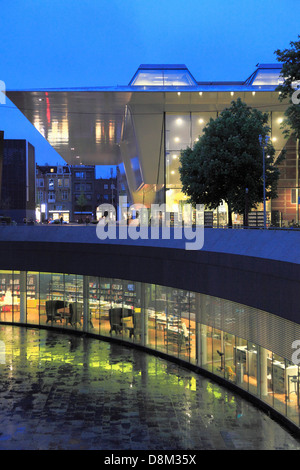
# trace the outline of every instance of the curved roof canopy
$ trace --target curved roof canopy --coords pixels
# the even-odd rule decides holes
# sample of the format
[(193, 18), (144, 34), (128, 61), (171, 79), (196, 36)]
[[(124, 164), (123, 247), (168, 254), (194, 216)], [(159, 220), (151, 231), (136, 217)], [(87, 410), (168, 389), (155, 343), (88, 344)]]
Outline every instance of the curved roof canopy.
[[(245, 81), (237, 82), (197, 82), (184, 64), (141, 64), (128, 86), (113, 87), (71, 88), (6, 91), (6, 95), (63, 158), (69, 164), (115, 165), (122, 162), (120, 145), (124, 139), (124, 129), (128, 108), (136, 126), (142, 121), (154, 116), (163, 116), (163, 112), (182, 113), (189, 112), (220, 111), (232, 101), (232, 95), (239, 96), (253, 106), (268, 107), (272, 101), (272, 109), (284, 106), (278, 102), (275, 90), (280, 78), (281, 65), (263, 64)], [(263, 93), (254, 98), (255, 90)], [(156, 138), (161, 141), (160, 129)]]

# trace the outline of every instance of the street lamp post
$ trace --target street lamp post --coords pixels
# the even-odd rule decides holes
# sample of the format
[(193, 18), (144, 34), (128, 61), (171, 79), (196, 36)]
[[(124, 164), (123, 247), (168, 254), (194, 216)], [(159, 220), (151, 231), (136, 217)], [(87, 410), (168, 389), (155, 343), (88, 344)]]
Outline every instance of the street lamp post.
[(245, 208), (244, 223), (244, 227), (247, 227), (248, 229), (248, 188), (245, 188)]
[(260, 134), (259, 139), (259, 141), (262, 148), (263, 154), (263, 202), (264, 222), (264, 229), (266, 229), (266, 184), (265, 165), (265, 146), (267, 146), (269, 140), (269, 136), (265, 136), (264, 139)]

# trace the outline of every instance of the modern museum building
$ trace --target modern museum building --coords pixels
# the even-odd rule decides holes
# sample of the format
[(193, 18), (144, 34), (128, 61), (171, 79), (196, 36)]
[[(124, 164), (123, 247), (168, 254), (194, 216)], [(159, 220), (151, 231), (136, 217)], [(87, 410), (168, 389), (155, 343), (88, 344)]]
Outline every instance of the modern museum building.
[[(299, 303), (300, 256), (299, 231), (276, 229), (226, 230), (227, 212), (225, 204), (212, 213), (210, 227), (204, 228), (204, 244), (199, 250), (187, 249), (184, 238), (175, 238), (175, 227), (171, 227), (169, 239), (142, 239), (136, 227), (136, 237), (100, 240), (95, 226), (1, 226), (0, 238), (1, 242), (0, 288), (1, 322), (45, 328), (62, 329), (124, 343), (181, 363), (239, 392), (295, 430), (300, 431), (299, 385), (300, 339)], [(247, 80), (239, 82), (197, 82), (185, 65), (141, 65), (128, 85), (108, 88), (96, 88), (7, 91), (7, 96), (70, 165), (118, 165), (127, 182), (129, 199), (134, 204), (149, 208), (152, 203), (166, 204), (167, 211), (180, 221), (185, 196), (182, 192), (178, 168), (180, 151), (196, 141), (207, 123), (239, 97), (248, 105), (268, 113), (272, 140), (278, 157), (284, 148), (287, 156), (280, 166), (281, 173), (277, 199), (267, 202), (268, 221), (276, 220), (282, 226), (298, 221), (298, 142), (284, 138), (281, 127), (287, 103), (279, 100), (277, 87), (280, 82), (281, 65), (261, 64)], [(238, 215), (234, 219), (234, 224), (243, 225)]]

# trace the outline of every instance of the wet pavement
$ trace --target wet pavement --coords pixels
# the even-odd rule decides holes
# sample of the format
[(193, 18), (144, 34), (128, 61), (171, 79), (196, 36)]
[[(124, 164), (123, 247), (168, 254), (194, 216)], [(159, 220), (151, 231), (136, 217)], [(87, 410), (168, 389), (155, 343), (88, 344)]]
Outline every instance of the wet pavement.
[(141, 351), (102, 341), (44, 330), (0, 325), (0, 370), (1, 374), (0, 391), (0, 450), (167, 450), (280, 450), (300, 450), (300, 442), (277, 423), (245, 400), (213, 382), (179, 366)]

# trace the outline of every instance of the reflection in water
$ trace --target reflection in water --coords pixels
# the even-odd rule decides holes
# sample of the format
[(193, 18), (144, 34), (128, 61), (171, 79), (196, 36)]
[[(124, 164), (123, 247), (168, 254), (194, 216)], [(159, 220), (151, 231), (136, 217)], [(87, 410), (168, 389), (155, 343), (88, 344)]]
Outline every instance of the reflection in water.
[(108, 449), (112, 450), (131, 449), (155, 450), (240, 449), (300, 449), (300, 444), (272, 420), (239, 397), (194, 373), (164, 360), (136, 350), (90, 338), (57, 333), (52, 331), (24, 328), (16, 326), (0, 326), (0, 340), (6, 354), (1, 356), (0, 367), (1, 374), (0, 399), (2, 405), (0, 427), (0, 449)]

